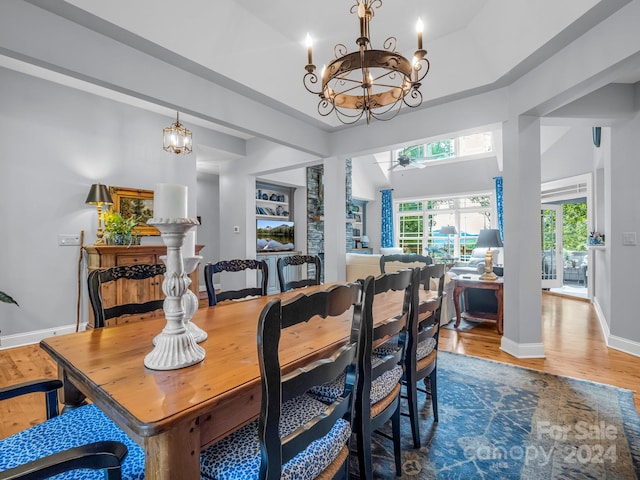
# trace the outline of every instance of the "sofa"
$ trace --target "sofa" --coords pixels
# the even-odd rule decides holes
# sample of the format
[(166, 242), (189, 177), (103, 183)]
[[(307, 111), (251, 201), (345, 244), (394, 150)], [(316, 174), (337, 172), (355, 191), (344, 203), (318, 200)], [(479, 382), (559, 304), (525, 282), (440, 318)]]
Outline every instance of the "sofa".
[[(468, 306), (464, 306), (464, 299), (461, 297), (461, 309), (469, 311), (482, 312), (497, 312), (498, 307), (494, 292), (490, 290), (480, 289), (467, 289), (466, 294), (466, 299)], [(483, 274), (485, 267), (485, 259), (487, 248), (475, 248), (468, 262), (456, 262), (450, 270), (450, 273), (458, 275)], [(494, 264), (503, 254), (503, 248), (497, 248), (493, 250), (493, 260)], [(498, 276), (503, 276), (503, 267), (496, 267), (495, 264), (493, 270)]]
[[(375, 277), (381, 275), (380, 264), (380, 259), (383, 254), (373, 254), (369, 255), (365, 254), (346, 253), (346, 280), (352, 282), (370, 275)], [(447, 324), (455, 315), (455, 311), (453, 303), (453, 284), (451, 275), (447, 273), (445, 280), (444, 292), (445, 296), (441, 312), (441, 325)], [(387, 271), (393, 271), (402, 268), (407, 268), (408, 264), (399, 262), (389, 262), (385, 267)], [(431, 289), (438, 288), (432, 284)], [(394, 253), (389, 251), (388, 254)]]
[[(472, 252), (469, 261), (457, 261), (450, 270), (450, 272), (460, 275), (479, 274), (484, 273), (485, 263), (485, 259), (487, 248), (475, 248)], [(496, 263), (503, 253), (502, 248), (497, 248), (493, 250), (493, 263)]]

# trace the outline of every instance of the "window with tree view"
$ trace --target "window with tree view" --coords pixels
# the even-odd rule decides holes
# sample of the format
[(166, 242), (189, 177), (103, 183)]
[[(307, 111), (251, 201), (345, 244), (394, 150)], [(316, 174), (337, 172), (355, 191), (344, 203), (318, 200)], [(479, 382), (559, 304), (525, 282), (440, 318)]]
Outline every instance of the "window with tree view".
[[(479, 231), (486, 228), (492, 228), (491, 224), (493, 207), (491, 194), (481, 194), (476, 196), (455, 197), (404, 202), (400, 201), (395, 203), (396, 243), (406, 253), (426, 254), (438, 260), (452, 261), (458, 259), (467, 260), (476, 244)], [(443, 226), (455, 227), (455, 234), (440, 233)]]

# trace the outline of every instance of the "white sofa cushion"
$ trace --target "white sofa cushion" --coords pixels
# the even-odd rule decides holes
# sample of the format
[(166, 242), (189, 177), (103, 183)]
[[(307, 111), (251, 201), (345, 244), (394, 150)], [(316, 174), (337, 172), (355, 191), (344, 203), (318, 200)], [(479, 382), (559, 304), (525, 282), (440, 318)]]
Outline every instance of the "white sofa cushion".
[(402, 254), (404, 253), (402, 248), (398, 247), (381, 247), (380, 250), (381, 254), (384, 255)]
[(375, 277), (380, 275), (380, 255), (376, 254), (370, 255), (364, 254), (346, 253), (346, 281), (353, 282), (357, 280), (371, 275)]

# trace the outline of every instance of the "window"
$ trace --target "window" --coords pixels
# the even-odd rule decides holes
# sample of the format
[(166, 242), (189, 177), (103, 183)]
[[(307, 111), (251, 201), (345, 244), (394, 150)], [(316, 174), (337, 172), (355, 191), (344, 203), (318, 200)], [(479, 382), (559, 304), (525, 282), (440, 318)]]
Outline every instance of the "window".
[[(394, 214), (397, 234), (396, 243), (406, 253), (416, 253), (429, 255), (435, 259), (468, 259), (475, 245), (479, 231), (485, 228), (491, 228), (492, 210), (493, 212), (492, 194), (482, 194), (472, 196), (426, 199), (406, 202), (400, 201), (395, 202)], [(441, 234), (440, 229), (444, 226), (455, 226), (456, 235)]]
[(489, 153), (493, 151), (493, 136), (491, 131), (452, 138), (442, 139), (426, 144), (421, 144), (408, 147), (394, 152), (394, 158), (397, 158), (401, 154), (427, 163)]

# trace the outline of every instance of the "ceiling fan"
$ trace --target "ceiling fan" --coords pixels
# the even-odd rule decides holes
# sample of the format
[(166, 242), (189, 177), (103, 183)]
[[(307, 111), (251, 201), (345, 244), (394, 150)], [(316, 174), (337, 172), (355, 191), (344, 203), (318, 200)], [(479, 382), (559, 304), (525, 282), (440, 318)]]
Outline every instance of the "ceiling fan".
[(393, 170), (399, 166), (405, 167), (411, 165), (412, 165), (418, 168), (425, 168), (426, 165), (422, 163), (424, 159), (422, 158), (413, 158), (403, 153), (400, 153), (397, 158), (397, 162), (392, 165), (388, 168), (388, 172), (389, 171)]

